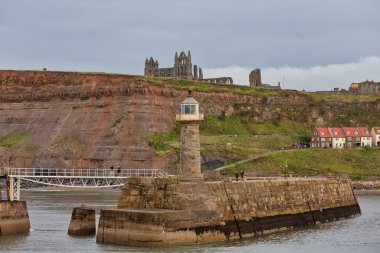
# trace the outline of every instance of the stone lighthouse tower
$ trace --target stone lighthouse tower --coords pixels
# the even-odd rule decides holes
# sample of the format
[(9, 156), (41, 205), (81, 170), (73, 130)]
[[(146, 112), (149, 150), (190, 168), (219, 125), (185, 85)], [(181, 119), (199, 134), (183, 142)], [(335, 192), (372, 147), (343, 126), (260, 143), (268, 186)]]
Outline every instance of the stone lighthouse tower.
[(190, 89), (188, 92), (188, 97), (181, 103), (180, 114), (176, 114), (176, 120), (182, 125), (181, 130), (181, 141), (180, 164), (180, 179), (183, 181), (203, 180), (203, 175), (201, 171), (200, 152), (199, 127), (199, 123), (204, 120), (204, 115), (199, 113), (199, 104), (192, 96)]

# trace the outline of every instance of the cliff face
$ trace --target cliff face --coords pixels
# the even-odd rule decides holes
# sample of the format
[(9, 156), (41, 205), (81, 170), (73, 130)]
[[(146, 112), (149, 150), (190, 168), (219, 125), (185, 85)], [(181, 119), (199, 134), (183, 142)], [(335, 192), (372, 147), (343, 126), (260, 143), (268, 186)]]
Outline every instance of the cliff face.
[[(55, 72), (45, 71), (0, 71), (0, 139), (9, 138), (16, 139), (12, 145), (0, 147), (0, 165), (8, 165), (21, 167), (42, 166), (88, 168), (107, 168), (112, 164), (119, 164), (124, 168), (166, 168), (173, 158), (155, 156), (154, 149), (148, 145), (146, 138), (154, 134), (171, 131), (175, 124), (175, 114), (179, 104), (187, 95), (186, 88), (158, 84), (153, 81), (135, 76), (94, 73)], [(208, 115), (248, 115), (249, 120), (256, 122), (286, 118), (292, 120), (306, 121), (312, 124), (326, 122), (342, 114), (342, 110), (354, 110), (358, 112), (370, 110), (374, 112), (371, 117), (378, 117), (380, 110), (380, 102), (351, 103), (339, 102), (324, 102), (318, 105), (306, 95), (300, 93), (284, 91), (283, 94), (271, 96), (261, 96), (228, 92), (199, 92), (195, 90), (194, 95), (201, 105), (201, 111)], [(190, 83), (188, 87), (197, 85)]]

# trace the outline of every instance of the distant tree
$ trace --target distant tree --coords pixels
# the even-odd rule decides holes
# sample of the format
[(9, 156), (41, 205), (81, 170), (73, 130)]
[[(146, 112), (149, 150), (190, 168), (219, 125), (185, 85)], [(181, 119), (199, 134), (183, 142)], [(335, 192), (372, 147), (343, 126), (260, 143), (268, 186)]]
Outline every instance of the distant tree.
[(302, 143), (307, 144), (311, 142), (311, 138), (310, 135), (306, 134), (302, 134), (298, 136), (298, 140)]

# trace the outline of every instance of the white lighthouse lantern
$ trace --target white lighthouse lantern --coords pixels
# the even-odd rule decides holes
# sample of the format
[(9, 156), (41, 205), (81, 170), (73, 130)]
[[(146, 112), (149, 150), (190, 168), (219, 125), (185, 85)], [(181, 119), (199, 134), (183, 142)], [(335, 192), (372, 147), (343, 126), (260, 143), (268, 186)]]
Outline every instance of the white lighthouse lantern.
[(199, 113), (199, 104), (192, 96), (192, 92), (190, 89), (188, 92), (188, 96), (185, 100), (181, 102), (180, 114), (176, 114), (176, 120), (179, 121), (199, 121), (204, 119), (204, 115)]

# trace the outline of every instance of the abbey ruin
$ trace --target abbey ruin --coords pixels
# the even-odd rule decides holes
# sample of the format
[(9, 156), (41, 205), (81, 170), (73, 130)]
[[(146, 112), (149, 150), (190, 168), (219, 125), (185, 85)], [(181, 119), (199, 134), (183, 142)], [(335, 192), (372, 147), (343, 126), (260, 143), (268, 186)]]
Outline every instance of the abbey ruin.
[(226, 77), (208, 78), (204, 79), (202, 69), (196, 65), (193, 66), (191, 58), (191, 53), (189, 49), (187, 56), (183, 51), (179, 55), (176, 51), (174, 59), (174, 66), (167, 68), (159, 68), (159, 62), (152, 57), (146, 58), (145, 62), (144, 75), (147, 76), (170, 77), (192, 80), (196, 80), (213, 83), (229, 84), (233, 84), (233, 79), (230, 77)]
[(281, 89), (280, 83), (276, 86), (272, 86), (269, 84), (263, 84), (261, 78), (261, 71), (259, 68), (255, 68), (257, 69), (252, 70), (250, 74), (249, 75), (249, 83), (251, 87), (265, 88), (274, 89)]

